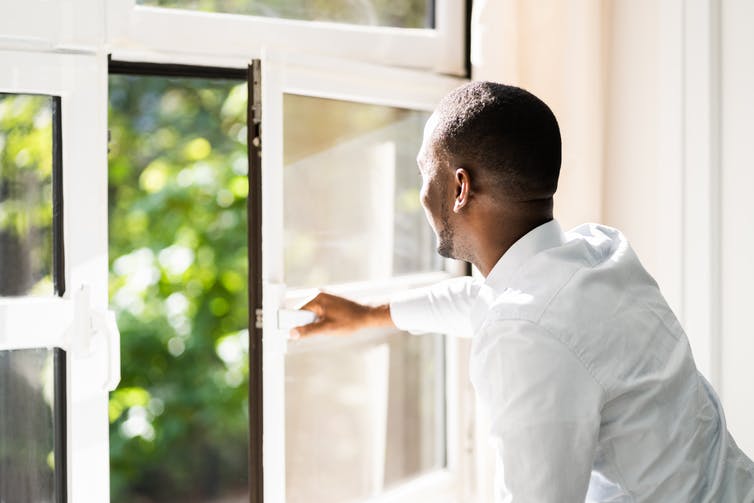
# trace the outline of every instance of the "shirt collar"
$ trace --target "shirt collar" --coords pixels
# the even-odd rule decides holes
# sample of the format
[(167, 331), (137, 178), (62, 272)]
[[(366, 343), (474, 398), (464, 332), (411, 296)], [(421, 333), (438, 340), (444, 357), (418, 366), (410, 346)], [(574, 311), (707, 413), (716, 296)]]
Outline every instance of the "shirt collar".
[(528, 259), (545, 250), (559, 246), (566, 242), (566, 237), (557, 221), (553, 219), (531, 230), (512, 245), (502, 256), (487, 276), (484, 284), (496, 291), (506, 288), (515, 273)]

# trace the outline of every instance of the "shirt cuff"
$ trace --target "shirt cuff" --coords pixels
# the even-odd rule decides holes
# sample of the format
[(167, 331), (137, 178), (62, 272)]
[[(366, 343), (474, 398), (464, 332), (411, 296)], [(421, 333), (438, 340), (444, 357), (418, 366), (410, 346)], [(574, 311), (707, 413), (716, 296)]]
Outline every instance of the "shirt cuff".
[(431, 312), (431, 307), (430, 292), (426, 289), (417, 289), (400, 294), (391, 300), (390, 305), (390, 315), (394, 324), (398, 329), (415, 334), (427, 333), (427, 313)]

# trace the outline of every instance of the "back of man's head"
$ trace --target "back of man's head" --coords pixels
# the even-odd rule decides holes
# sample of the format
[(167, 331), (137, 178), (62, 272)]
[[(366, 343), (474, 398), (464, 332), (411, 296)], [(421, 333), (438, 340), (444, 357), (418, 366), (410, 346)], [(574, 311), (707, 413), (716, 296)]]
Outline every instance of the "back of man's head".
[(443, 99), (436, 110), (438, 122), (433, 135), (433, 143), (436, 149), (456, 167), (463, 167), (479, 180), (483, 187), (489, 187), (495, 196), (499, 195), (510, 201), (530, 201), (550, 198), (556, 192), (561, 161), (561, 141), (559, 128), (555, 116), (547, 105), (531, 93), (519, 88), (491, 82), (473, 82), (457, 88)]

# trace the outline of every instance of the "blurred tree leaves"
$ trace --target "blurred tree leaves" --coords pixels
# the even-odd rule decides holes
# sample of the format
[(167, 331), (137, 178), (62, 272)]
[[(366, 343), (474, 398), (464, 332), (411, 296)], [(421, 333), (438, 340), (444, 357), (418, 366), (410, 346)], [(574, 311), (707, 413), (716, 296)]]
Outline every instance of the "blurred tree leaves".
[(52, 97), (39, 95), (17, 95), (0, 93), (0, 295), (7, 296), (34, 294), (51, 295), (53, 290), (51, 278), (52, 262)]
[(110, 398), (111, 444), (111, 488), (113, 502), (152, 501), (209, 501), (222, 495), (245, 493), (247, 482), (247, 442), (248, 414), (246, 193), (246, 85), (242, 82), (111, 75), (110, 79), (110, 127), (112, 132), (109, 173), (110, 285), (111, 304), (117, 312), (122, 344), (122, 382)]

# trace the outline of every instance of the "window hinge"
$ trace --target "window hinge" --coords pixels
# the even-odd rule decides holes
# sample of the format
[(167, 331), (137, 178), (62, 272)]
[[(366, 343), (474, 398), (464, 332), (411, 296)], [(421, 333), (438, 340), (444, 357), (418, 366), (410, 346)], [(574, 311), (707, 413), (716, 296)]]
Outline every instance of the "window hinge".
[(261, 60), (252, 60), (250, 67), (250, 75), (252, 95), (250, 100), (251, 118), (252, 123), (257, 124), (261, 123), (262, 119), (262, 96), (261, 87), (262, 83), (261, 68)]
[(261, 156), (261, 134), (262, 112), (262, 96), (261, 87), (262, 83), (261, 66), (261, 61), (255, 58), (251, 63), (249, 73), (249, 112), (250, 118), (249, 123), (251, 127), (251, 144)]
[(255, 323), (255, 328), (260, 329), (264, 328), (263, 327), (263, 309), (259, 308), (258, 307), (255, 311), (256, 318)]

